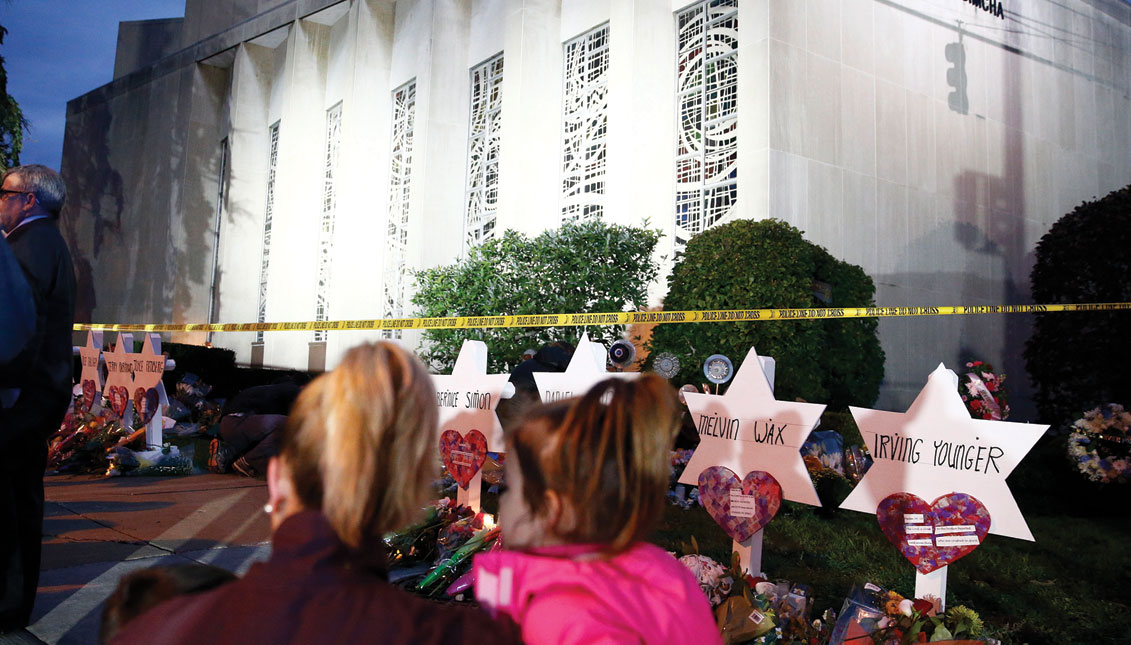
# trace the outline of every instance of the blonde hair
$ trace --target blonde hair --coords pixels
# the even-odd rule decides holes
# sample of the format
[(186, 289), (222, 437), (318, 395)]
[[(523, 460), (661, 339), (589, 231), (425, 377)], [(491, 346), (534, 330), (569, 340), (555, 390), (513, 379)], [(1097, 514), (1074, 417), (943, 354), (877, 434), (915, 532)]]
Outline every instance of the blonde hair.
[(537, 514), (544, 506), (547, 491), (553, 491), (572, 508), (574, 521), (556, 536), (572, 543), (601, 543), (607, 553), (616, 554), (648, 536), (662, 515), (670, 474), (670, 451), (679, 428), (678, 406), (672, 388), (660, 376), (649, 373), (632, 382), (613, 378), (600, 382), (580, 398), (538, 406), (528, 413), (525, 420), (509, 437), (510, 450), (516, 455), (523, 480), (524, 503)]
[(437, 476), (436, 442), (437, 412), (431, 378), (418, 359), (392, 343), (380, 342), (351, 348), (337, 368), (313, 381), (299, 396), (281, 438), (280, 455), (289, 468), (294, 489), (304, 507), (321, 510), (343, 542), (354, 550), (413, 520), (427, 500), (430, 484)]

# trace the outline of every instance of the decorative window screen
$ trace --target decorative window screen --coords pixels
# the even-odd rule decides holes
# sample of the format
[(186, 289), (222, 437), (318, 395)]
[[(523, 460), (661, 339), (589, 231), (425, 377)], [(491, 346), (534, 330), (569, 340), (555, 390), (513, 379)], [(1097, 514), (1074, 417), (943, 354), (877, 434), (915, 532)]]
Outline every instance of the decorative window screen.
[(586, 219), (602, 214), (604, 206), (606, 167), (608, 99), (607, 92), (607, 73), (609, 65), (608, 25), (604, 25), (564, 44), (563, 130), (562, 211), (564, 220)]
[(691, 237), (727, 219), (734, 211), (737, 198), (737, 100), (738, 0), (707, 0), (681, 12), (676, 16), (678, 45), (677, 66), (678, 116), (675, 179), (675, 252), (679, 255)]
[[(390, 179), (390, 194), (387, 224), (383, 278), (383, 318), (403, 318), (403, 312), (407, 274), (407, 254), (415, 106), (416, 100), (415, 79), (397, 89), (393, 92), (393, 122)], [(401, 330), (386, 330), (382, 333), (385, 338), (401, 338)]]
[[(256, 322), (262, 323), (266, 321), (267, 286), (268, 282), (273, 210), (278, 153), (280, 122), (277, 121), (269, 127), (269, 155), (265, 205), (263, 236)], [(264, 342), (264, 332), (258, 330), (255, 337), (255, 342), (260, 343)]]
[(503, 73), (503, 55), (499, 54), (471, 71), (471, 83), (469, 141), (467, 168), (467, 187), (465, 197), (464, 252), (494, 237), (497, 218), (501, 121), (501, 97)]
[[(326, 321), (328, 316), (334, 230), (336, 211), (336, 181), (338, 162), (340, 154), (342, 118), (342, 105), (340, 102), (327, 110), (326, 122), (324, 174), (321, 209), (321, 218), (318, 239), (318, 279), (316, 288), (315, 321)], [(318, 342), (326, 340), (326, 331), (317, 329), (313, 334), (313, 341)]]

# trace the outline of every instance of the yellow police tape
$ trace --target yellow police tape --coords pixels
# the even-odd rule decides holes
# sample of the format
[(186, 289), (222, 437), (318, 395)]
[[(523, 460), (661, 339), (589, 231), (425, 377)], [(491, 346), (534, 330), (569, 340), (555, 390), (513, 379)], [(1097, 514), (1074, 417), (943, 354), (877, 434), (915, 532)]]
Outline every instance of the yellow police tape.
[(488, 328), (584, 326), (721, 322), (744, 322), (780, 320), (846, 319), (855, 318), (964, 315), (1022, 313), (1083, 312), (1131, 310), (1131, 303), (1094, 303), (1088, 304), (938, 306), (721, 310), (596, 313), (444, 317), (262, 323), (129, 324), (74, 324), (74, 330), (169, 332), (241, 332), (264, 331), (477, 329)]

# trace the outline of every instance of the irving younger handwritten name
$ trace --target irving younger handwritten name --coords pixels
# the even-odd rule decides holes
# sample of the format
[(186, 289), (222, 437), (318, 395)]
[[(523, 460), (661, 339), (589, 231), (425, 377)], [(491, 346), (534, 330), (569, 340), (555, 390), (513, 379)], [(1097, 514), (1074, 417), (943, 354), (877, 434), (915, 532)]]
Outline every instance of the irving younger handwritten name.
[[(932, 465), (939, 467), (948, 467), (952, 469), (988, 473), (991, 468), (1000, 473), (996, 460), (1004, 455), (1004, 451), (998, 446), (984, 446), (941, 440), (933, 441)], [(884, 435), (877, 433), (874, 437), (874, 444), (872, 452), (874, 458), (918, 464), (922, 455), (924, 439)]]
[[(698, 434), (733, 440), (739, 440), (740, 426), (746, 432), (752, 425), (742, 426), (738, 418), (721, 417), (718, 413), (710, 415), (700, 414), (697, 423)], [(768, 420), (754, 420), (752, 426), (752, 437), (748, 435), (744, 440), (773, 445), (786, 445), (782, 434), (787, 424), (775, 424), (772, 419)]]

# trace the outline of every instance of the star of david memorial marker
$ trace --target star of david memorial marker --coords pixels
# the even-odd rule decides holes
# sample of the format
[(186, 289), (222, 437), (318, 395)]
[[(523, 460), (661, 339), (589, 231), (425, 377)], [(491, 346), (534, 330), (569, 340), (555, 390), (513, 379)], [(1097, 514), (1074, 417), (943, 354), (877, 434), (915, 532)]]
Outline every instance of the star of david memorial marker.
[(756, 575), (761, 571), (762, 528), (775, 516), (782, 499), (818, 506), (820, 502), (800, 453), (801, 446), (818, 422), (825, 406), (821, 404), (780, 401), (774, 398), (771, 382), (774, 365), (772, 358), (758, 356), (752, 347), (735, 375), (728, 390), (722, 395), (687, 393), (685, 398), (701, 442), (693, 453), (680, 478), (680, 483), (699, 486), (700, 499), (715, 520), (734, 540), (742, 568)]
[(133, 335), (128, 333), (119, 333), (116, 343), (111, 351), (103, 354), (107, 370), (107, 375), (103, 388), (102, 393), (109, 403), (110, 408), (121, 420), (124, 427), (132, 427), (133, 413), (131, 399), (131, 394), (133, 390), (133, 360), (125, 348), (133, 346)]
[(81, 390), (77, 411), (95, 413), (100, 412), (103, 387), (103, 378), (101, 369), (102, 359), (103, 335), (101, 331), (88, 331), (86, 346), (76, 348), (80, 356), (81, 372), (79, 381)]
[(581, 396), (599, 382), (608, 378), (636, 379), (640, 372), (607, 372), (606, 367), (607, 355), (605, 349), (600, 344), (591, 342), (586, 333), (580, 338), (565, 372), (535, 372), (533, 376), (542, 402), (546, 403)]
[(917, 568), (915, 597), (935, 596), (944, 604), (947, 565), (975, 549), (987, 533), (1033, 541), (1032, 535), (1005, 480), (1049, 426), (970, 418), (958, 392), (958, 377), (941, 363), (929, 377), (925, 386), (905, 413), (850, 407), (851, 412), (875, 462), (840, 507), (876, 515), (883, 532)]
[(146, 333), (140, 353), (128, 355), (132, 361), (133, 385), (131, 392), (134, 412), (146, 427), (146, 444), (151, 447), (161, 446), (163, 442), (163, 415), (169, 404), (162, 380), (162, 376), (169, 362), (161, 352), (161, 339), (158, 333)]
[(482, 467), (486, 461), (488, 451), (503, 452), (505, 447), (502, 429), (496, 410), (500, 400), (512, 396), (514, 389), (507, 374), (490, 375), (486, 373), (488, 349), (483, 341), (465, 340), (450, 375), (433, 375), (440, 429), (439, 445), (442, 461), (458, 484), (457, 503), (469, 505), (475, 512), (479, 511), (482, 483)]

